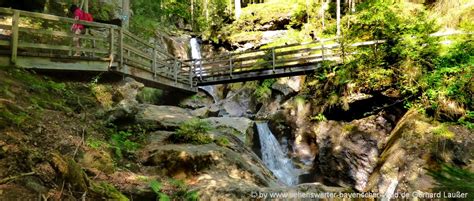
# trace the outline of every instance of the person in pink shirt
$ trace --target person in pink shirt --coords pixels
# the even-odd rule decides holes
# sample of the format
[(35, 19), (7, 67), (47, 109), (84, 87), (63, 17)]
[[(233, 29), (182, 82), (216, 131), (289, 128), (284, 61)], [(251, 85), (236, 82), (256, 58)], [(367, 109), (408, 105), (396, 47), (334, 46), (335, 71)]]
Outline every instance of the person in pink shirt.
[[(79, 49), (81, 46), (80, 37), (77, 36), (86, 33), (85, 32), (85, 29), (84, 25), (80, 24), (73, 24), (71, 28), (71, 30), (76, 36), (75, 38), (74, 36), (73, 40), (76, 45), (76, 48), (79, 48), (74, 55), (75, 56), (79, 56), (81, 55), (81, 51)], [(71, 5), (70, 9), (69, 10), (73, 15), (75, 20), (80, 20), (84, 19), (85, 12), (83, 11), (75, 5)]]

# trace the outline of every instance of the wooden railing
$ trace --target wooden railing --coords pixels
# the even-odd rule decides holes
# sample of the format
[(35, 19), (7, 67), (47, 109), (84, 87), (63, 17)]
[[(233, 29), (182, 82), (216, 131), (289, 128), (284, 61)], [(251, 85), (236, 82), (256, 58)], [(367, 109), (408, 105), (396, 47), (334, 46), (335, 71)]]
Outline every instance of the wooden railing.
[[(325, 61), (340, 61), (342, 53), (348, 55), (355, 53), (342, 49), (337, 37), (329, 39), (323, 39), (308, 43), (298, 44), (292, 44), (256, 50), (251, 50), (240, 52), (226, 54), (207, 59), (193, 60), (189, 60), (195, 64), (195, 76), (201, 80), (211, 79), (217, 76), (228, 76), (232, 77), (233, 75), (264, 70), (271, 70), (274, 72), (279, 69), (291, 67), (306, 66), (311, 65)], [(347, 46), (352, 47), (369, 46), (386, 42), (382, 40), (370, 41), (355, 43)]]
[[(180, 60), (174, 57), (165, 51), (156, 44), (145, 40), (126, 30), (114, 25), (76, 20), (69, 18), (51, 15), (17, 10), (4, 8), (0, 8), (0, 15), (4, 17), (0, 21), (0, 50), (5, 54), (11, 54), (10, 60), (14, 66), (17, 62), (18, 56), (30, 56), (60, 58), (68, 58), (76, 60), (96, 60), (105, 61), (110, 63), (109, 68), (119, 70), (125, 67), (136, 68), (151, 73), (155, 76), (164, 77), (177, 83), (186, 84), (191, 88), (194, 87), (193, 80), (193, 70), (191, 64)], [(74, 24), (81, 24), (87, 27), (87, 33), (79, 35), (73, 34), (70, 28)], [(80, 39), (81, 43), (81, 47), (76, 47), (73, 40), (75, 37)], [(73, 55), (77, 52), (81, 52), (82, 56), (76, 57)]]

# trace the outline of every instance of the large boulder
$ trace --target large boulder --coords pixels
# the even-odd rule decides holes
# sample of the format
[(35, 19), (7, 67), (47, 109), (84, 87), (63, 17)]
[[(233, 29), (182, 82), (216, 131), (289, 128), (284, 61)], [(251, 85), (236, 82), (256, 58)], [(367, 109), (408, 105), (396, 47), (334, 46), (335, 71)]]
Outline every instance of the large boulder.
[(185, 109), (179, 107), (171, 106), (160, 106), (145, 104), (139, 106), (137, 114), (135, 116), (135, 122), (142, 125), (146, 128), (150, 130), (172, 130), (178, 128), (180, 124), (193, 118), (193, 116)]
[(253, 121), (247, 118), (241, 117), (209, 117), (211, 118), (202, 119), (205, 121), (209, 123), (215, 127), (226, 127), (231, 128), (235, 130), (241, 135), (245, 136), (246, 135), (250, 132), (252, 131)]
[(250, 114), (255, 112), (255, 107), (253, 102), (252, 101), (252, 96), (255, 90), (250, 88), (246, 87), (236, 91), (230, 91), (227, 95), (226, 99), (222, 100), (218, 105), (220, 106), (221, 110), (219, 113), (219, 116), (240, 117), (248, 117)]
[(219, 132), (213, 134), (215, 138), (225, 138), (229, 141), (223, 146), (219, 146), (213, 143), (200, 145), (184, 144), (180, 144), (152, 143), (145, 146), (138, 154), (139, 161), (142, 165), (141, 169), (144, 174), (151, 175), (165, 175), (179, 179), (190, 180), (194, 181), (193, 188), (198, 191), (201, 197), (212, 194), (217, 195), (219, 191), (232, 186), (239, 188), (249, 188), (276, 187), (280, 186), (273, 174), (265, 167), (262, 161), (237, 138), (231, 133)]

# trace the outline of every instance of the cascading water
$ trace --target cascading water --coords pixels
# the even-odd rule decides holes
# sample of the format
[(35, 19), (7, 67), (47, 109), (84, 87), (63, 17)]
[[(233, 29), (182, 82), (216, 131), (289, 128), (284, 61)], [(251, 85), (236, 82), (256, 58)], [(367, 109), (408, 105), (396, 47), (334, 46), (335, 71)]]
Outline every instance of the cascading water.
[(298, 178), (297, 171), (294, 167), (290, 159), (286, 155), (282, 149), (282, 148), (270, 130), (266, 122), (258, 122), (256, 123), (261, 146), (261, 151), (262, 159), (264, 163), (274, 174), (279, 180), (289, 186), (298, 184)]
[(199, 72), (198, 71), (198, 76), (201, 77), (203, 76), (203, 73), (201, 67), (201, 61), (200, 61), (202, 57), (201, 56), (201, 50), (200, 45), (197, 38), (194, 37), (190, 39), (191, 52), (191, 56), (193, 60), (197, 60), (193, 62), (196, 67), (198, 68)]

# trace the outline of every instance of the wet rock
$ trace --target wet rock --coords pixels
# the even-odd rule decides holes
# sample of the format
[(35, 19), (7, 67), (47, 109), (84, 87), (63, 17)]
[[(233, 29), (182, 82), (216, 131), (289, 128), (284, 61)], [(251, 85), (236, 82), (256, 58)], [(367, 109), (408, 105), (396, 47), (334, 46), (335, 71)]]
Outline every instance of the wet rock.
[(150, 130), (168, 130), (178, 128), (180, 124), (193, 118), (191, 114), (186, 110), (182, 108), (178, 107), (170, 106), (160, 106), (144, 104), (139, 106), (139, 110), (135, 117), (135, 122), (142, 125)]

